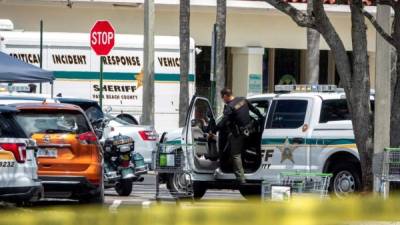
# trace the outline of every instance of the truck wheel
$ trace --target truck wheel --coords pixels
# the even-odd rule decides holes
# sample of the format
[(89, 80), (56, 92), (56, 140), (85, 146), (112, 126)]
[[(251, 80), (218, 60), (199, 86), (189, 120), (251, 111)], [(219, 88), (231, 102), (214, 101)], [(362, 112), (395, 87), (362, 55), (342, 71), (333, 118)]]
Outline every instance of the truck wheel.
[(338, 197), (341, 198), (349, 195), (359, 191), (361, 187), (361, 178), (360, 173), (355, 166), (349, 163), (344, 163), (344, 164), (333, 166), (331, 173), (334, 175), (331, 179), (330, 184), (329, 191), (334, 194)]
[(167, 187), (171, 195), (175, 198), (182, 199), (191, 197), (187, 195), (188, 192), (187, 188), (193, 188), (193, 197), (198, 200), (202, 198), (205, 194), (207, 190), (206, 186), (201, 182), (198, 182), (194, 181), (193, 183), (193, 187), (188, 186), (186, 182), (188, 182), (186, 178), (185, 179), (185, 174), (174, 174), (170, 176), (167, 182)]
[(129, 196), (131, 194), (133, 187), (133, 183), (130, 179), (129, 181), (125, 180), (121, 180), (120, 182), (116, 183), (115, 187), (115, 191), (117, 192), (119, 196)]
[(244, 198), (248, 200), (259, 200), (261, 197), (261, 187), (257, 185), (258, 186), (255, 185), (251, 186), (244, 186), (239, 188), (239, 191)]

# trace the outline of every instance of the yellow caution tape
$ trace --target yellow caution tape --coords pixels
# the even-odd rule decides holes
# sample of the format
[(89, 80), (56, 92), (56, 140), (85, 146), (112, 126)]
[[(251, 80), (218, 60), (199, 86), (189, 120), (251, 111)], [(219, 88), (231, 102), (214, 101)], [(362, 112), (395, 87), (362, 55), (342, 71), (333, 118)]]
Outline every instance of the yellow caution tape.
[(343, 200), (324, 200), (312, 198), (297, 198), (287, 202), (262, 202), (257, 201), (217, 202), (202, 201), (193, 203), (187, 202), (178, 205), (166, 204), (153, 205), (148, 208), (134, 207), (120, 207), (114, 214), (105, 207), (85, 207), (73, 206), (69, 208), (36, 208), (25, 210), (18, 209), (0, 212), (0, 225), (48, 225), (52, 224), (61, 225), (126, 225), (130, 224), (139, 225), (230, 225), (234, 224), (247, 225), (309, 225), (332, 224), (361, 224), (365, 222), (374, 223), (380, 221), (400, 221), (400, 198), (392, 198), (385, 201), (379, 198), (353, 197)]

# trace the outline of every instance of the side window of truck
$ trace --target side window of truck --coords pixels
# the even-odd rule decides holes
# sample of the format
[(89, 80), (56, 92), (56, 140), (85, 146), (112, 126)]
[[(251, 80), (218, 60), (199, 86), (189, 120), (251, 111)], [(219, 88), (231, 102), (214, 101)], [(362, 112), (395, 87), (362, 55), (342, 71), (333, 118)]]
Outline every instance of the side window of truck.
[(326, 123), (330, 121), (334, 121), (349, 120), (352, 118), (348, 109), (346, 100), (342, 99), (339, 100), (325, 100), (322, 102), (320, 118), (320, 123)]
[(307, 100), (275, 100), (272, 104), (266, 127), (268, 129), (292, 129), (301, 127), (304, 123), (306, 115), (307, 110), (308, 102)]
[[(322, 103), (320, 117), (319, 123), (326, 123), (330, 121), (351, 120), (351, 115), (348, 109), (347, 103), (345, 99), (342, 99), (338, 100), (324, 100)], [(371, 100), (371, 111), (374, 112), (374, 100)]]
[[(259, 113), (261, 113), (265, 116), (268, 111), (269, 105), (269, 101), (267, 100), (252, 100), (249, 102), (261, 112)], [(250, 111), (251, 116), (256, 117), (256, 115), (254, 115), (254, 113)]]

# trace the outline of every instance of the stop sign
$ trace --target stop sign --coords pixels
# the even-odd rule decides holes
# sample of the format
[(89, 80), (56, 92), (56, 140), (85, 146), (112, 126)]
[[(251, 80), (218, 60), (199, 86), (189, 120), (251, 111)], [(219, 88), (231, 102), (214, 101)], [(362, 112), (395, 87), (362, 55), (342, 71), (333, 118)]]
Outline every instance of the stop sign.
[(97, 55), (101, 56), (108, 55), (114, 46), (115, 42), (115, 31), (112, 25), (107, 21), (97, 21), (93, 27), (92, 27), (90, 35), (90, 41), (91, 47), (95, 52)]

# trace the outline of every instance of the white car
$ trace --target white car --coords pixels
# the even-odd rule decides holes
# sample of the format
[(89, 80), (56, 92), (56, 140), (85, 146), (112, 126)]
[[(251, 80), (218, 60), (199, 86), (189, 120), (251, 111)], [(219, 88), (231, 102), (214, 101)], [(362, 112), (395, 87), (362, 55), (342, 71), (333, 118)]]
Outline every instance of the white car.
[(128, 136), (132, 138), (135, 142), (135, 152), (140, 153), (144, 158), (145, 163), (151, 168), (152, 162), (152, 153), (156, 148), (158, 139), (158, 135), (153, 127), (149, 126), (141, 125), (137, 125), (131, 124), (121, 119), (105, 113), (105, 118), (110, 121), (105, 128), (103, 133), (102, 140), (105, 140), (107, 138), (119, 135), (119, 134)]
[(121, 134), (122, 135), (126, 135), (134, 139), (135, 145), (135, 152), (140, 153), (144, 158), (145, 163), (151, 168), (152, 162), (152, 153), (156, 148), (158, 139), (158, 135), (153, 127), (144, 125), (136, 125), (125, 121), (120, 118), (114, 116), (103, 112), (97, 102), (92, 100), (72, 98), (56, 98), (56, 100), (62, 103), (72, 104), (80, 106), (85, 112), (87, 116), (91, 122), (97, 121), (105, 117), (109, 122), (105, 128), (101, 140)]
[(43, 195), (43, 188), (37, 173), (37, 164), (35, 154), (35, 148), (36, 144), (33, 140), (29, 139), (22, 129), (15, 120), (14, 115), (17, 111), (15, 108), (6, 106), (0, 106), (0, 189), (0, 200), (3, 201), (18, 203), (22, 203), (40, 199)]

